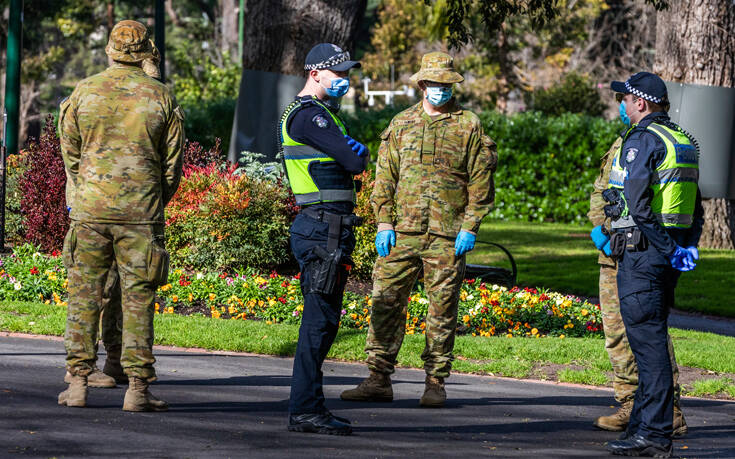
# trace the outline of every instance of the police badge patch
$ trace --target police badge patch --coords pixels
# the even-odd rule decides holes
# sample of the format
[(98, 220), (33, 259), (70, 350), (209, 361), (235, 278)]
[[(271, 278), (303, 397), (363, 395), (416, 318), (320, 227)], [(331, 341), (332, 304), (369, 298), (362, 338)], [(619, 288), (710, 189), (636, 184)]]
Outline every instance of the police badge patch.
[(312, 118), (313, 123), (318, 127), (322, 129), (326, 129), (329, 125), (329, 121), (323, 116), (319, 114)]
[(630, 162), (634, 161), (638, 152), (638, 149), (634, 148), (629, 148), (626, 152), (626, 161), (630, 163)]

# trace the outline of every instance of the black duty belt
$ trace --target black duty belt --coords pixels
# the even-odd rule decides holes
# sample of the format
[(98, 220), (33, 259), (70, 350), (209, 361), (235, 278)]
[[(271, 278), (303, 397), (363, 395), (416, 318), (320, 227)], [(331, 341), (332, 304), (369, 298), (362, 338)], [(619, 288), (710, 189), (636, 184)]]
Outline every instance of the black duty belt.
[(342, 228), (360, 226), (363, 224), (363, 218), (353, 214), (343, 215), (327, 212), (323, 210), (315, 210), (303, 207), (300, 213), (318, 221), (328, 223), (328, 234), (327, 249), (330, 253), (338, 248)]
[(625, 243), (625, 250), (630, 251), (643, 251), (647, 249), (648, 245), (648, 240), (644, 234), (636, 227), (624, 228), (616, 229), (615, 232), (623, 236)]

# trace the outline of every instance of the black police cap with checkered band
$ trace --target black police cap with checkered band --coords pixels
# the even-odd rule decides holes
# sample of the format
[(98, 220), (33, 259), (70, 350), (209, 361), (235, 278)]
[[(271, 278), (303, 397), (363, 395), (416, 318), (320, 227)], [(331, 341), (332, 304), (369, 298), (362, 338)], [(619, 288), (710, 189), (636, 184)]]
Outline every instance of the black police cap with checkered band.
[(315, 70), (328, 69), (334, 71), (346, 71), (352, 68), (357, 68), (361, 67), (360, 62), (350, 60), (350, 54), (334, 44), (326, 43), (322, 43), (313, 47), (307, 55), (304, 68), (306, 70)]
[(633, 74), (626, 82), (613, 81), (610, 86), (613, 91), (625, 94), (631, 94), (657, 104), (662, 105), (668, 104), (667, 88), (663, 80), (658, 76), (649, 72), (640, 72)]

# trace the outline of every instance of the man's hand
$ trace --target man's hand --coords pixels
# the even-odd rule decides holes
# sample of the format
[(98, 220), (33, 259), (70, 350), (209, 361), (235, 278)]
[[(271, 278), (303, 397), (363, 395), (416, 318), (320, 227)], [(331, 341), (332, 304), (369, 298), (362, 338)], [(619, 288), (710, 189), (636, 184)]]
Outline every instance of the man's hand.
[(669, 256), (669, 260), (673, 268), (683, 272), (689, 271), (693, 270), (696, 266), (694, 262), (694, 258), (691, 252), (687, 249), (681, 247), (677, 245), (675, 250), (673, 254)]
[(609, 249), (609, 243), (610, 237), (603, 231), (603, 227), (601, 226), (597, 226), (591, 231), (590, 236), (594, 244), (598, 250), (603, 250), (607, 243)]
[(474, 249), (476, 239), (475, 235), (467, 231), (460, 231), (455, 241), (455, 255), (460, 256)]
[(391, 246), (395, 246), (396, 242), (396, 238), (394, 230), (384, 230), (377, 233), (375, 241), (375, 245), (378, 252), (379, 256), (384, 257), (388, 256), (391, 250)]
[(368, 148), (363, 144), (359, 142), (347, 135), (344, 135), (344, 137), (347, 141), (347, 144), (351, 147), (353, 152), (354, 152), (360, 157), (364, 155), (369, 152)]

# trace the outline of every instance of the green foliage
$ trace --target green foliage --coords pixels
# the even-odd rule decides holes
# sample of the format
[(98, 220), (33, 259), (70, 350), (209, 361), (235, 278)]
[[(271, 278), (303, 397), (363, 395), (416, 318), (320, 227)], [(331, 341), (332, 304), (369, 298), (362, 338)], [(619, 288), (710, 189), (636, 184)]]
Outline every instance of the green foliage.
[(587, 77), (571, 71), (563, 77), (562, 81), (547, 89), (538, 89), (531, 94), (531, 108), (545, 114), (558, 116), (564, 113), (576, 113), (594, 116), (601, 116), (606, 108), (602, 101), (599, 93), (591, 80)]
[(352, 255), (355, 265), (352, 271), (352, 275), (363, 280), (367, 280), (371, 279), (373, 267), (377, 258), (377, 252), (374, 241), (376, 236), (377, 226), (376, 219), (369, 200), (374, 186), (375, 175), (373, 170), (367, 170), (355, 178), (362, 181), (362, 189), (357, 195), (357, 200), (355, 209), (355, 213), (364, 219), (363, 225), (355, 228), (356, 245)]
[[(204, 101), (212, 101), (224, 99), (236, 99), (238, 94), (241, 71), (241, 66), (239, 62), (230, 58), (228, 53), (224, 53), (221, 64), (215, 63), (208, 55), (194, 61), (177, 56), (180, 68), (179, 74), (173, 75), (174, 91), (179, 102), (183, 105), (190, 105), (198, 104)], [(174, 54), (181, 53), (182, 49), (175, 49)]]
[(720, 393), (724, 393), (728, 395), (732, 398), (735, 398), (735, 384), (732, 379), (725, 377), (726, 378), (708, 379), (695, 381), (692, 385), (692, 390), (687, 393), (695, 396), (710, 395), (714, 395)]
[(5, 207), (6, 205), (5, 224), (5, 234), (6, 242), (15, 243), (19, 243), (24, 240), (24, 232), (23, 217), (21, 211), (21, 207), (22, 193), (18, 182), (28, 168), (25, 151), (21, 150), (18, 154), (8, 156), (7, 161), (7, 173), (6, 194)]
[(235, 166), (219, 166), (214, 163), (204, 167), (189, 167), (173, 200), (166, 208), (167, 224), (167, 244), (173, 263), (183, 267), (198, 269), (237, 269), (247, 267), (272, 268), (288, 259), (289, 194), (287, 190), (279, 184), (235, 174)]
[(223, 152), (227, 153), (229, 146), (236, 104), (236, 98), (222, 98), (211, 100), (205, 100), (187, 104), (181, 103), (186, 115), (184, 123), (185, 134), (187, 139), (203, 145), (214, 145), (217, 139), (221, 139)]
[(407, 107), (404, 106), (390, 106), (377, 110), (370, 110), (358, 111), (353, 114), (346, 114), (343, 116), (345, 123), (349, 128), (349, 135), (367, 146), (371, 154), (371, 158), (376, 158), (380, 144), (380, 134), (389, 124), (392, 118), (398, 113)]

